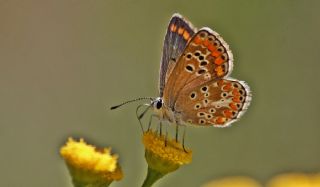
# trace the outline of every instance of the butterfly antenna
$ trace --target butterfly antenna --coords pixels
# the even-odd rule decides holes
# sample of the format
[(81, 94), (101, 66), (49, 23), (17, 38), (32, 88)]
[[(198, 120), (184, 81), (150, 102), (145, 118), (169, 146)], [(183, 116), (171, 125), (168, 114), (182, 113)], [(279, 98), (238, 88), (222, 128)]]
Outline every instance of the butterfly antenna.
[(140, 97), (142, 98), (138, 98), (131, 100), (127, 101), (115, 106), (113, 106), (109, 109), (113, 110), (123, 105), (133, 102), (143, 100), (147, 100), (148, 99), (152, 101), (154, 99), (151, 97)]

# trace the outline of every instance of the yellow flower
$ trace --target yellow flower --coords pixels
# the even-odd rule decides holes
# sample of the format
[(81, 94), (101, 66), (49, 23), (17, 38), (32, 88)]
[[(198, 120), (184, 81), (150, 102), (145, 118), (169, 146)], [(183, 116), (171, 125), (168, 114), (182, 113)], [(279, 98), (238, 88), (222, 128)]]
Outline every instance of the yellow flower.
[(166, 140), (165, 136), (159, 136), (156, 132), (148, 131), (143, 134), (143, 141), (145, 148), (145, 157), (148, 164), (148, 174), (143, 186), (150, 186), (156, 181), (168, 173), (176, 170), (182, 165), (189, 164), (192, 160), (192, 151), (189, 149), (184, 150), (182, 145), (174, 140), (170, 139)]
[(320, 185), (320, 173), (316, 174), (311, 174), (295, 173), (291, 173), (289, 174), (282, 174), (277, 176), (270, 180), (270, 181), (267, 186), (268, 187), (319, 187)]
[(110, 152), (111, 151), (108, 147), (101, 150), (97, 150), (94, 146), (88, 144), (82, 139), (78, 142), (69, 137), (69, 139), (65, 146), (61, 148), (60, 152), (66, 163), (68, 167), (73, 180), (74, 186), (105, 186), (109, 184), (114, 180), (118, 180), (122, 179), (123, 175), (121, 169), (117, 163), (118, 157), (117, 155), (111, 155)]
[(261, 187), (261, 183), (260, 185), (258, 182), (251, 178), (243, 176), (235, 176), (231, 177), (227, 177), (220, 179), (214, 180), (202, 186), (203, 187)]

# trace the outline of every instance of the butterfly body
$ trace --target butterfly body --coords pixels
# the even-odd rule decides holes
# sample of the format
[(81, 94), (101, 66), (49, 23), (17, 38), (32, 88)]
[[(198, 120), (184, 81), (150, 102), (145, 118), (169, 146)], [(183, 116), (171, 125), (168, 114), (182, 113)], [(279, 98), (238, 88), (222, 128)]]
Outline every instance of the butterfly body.
[(249, 105), (251, 98), (251, 94), (249, 88), (246, 83), (229, 77), (233, 67), (233, 55), (228, 45), (219, 34), (207, 27), (202, 28), (198, 31), (192, 26), (190, 22), (178, 14), (174, 14), (171, 19), (168, 26), (163, 48), (163, 54), (161, 62), (159, 88), (160, 97), (152, 101), (152, 105), (156, 114), (161, 121), (167, 121), (177, 124), (191, 124), (201, 126), (209, 126), (224, 127), (229, 125), (240, 117)]

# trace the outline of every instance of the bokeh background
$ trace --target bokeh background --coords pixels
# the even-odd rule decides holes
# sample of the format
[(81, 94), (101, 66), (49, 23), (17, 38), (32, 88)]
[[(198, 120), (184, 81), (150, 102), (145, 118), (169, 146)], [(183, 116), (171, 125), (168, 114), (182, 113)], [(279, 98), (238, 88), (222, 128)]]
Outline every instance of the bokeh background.
[(158, 74), (163, 40), (167, 24), (172, 14), (178, 12), (185, 16), (197, 27), (208, 26), (219, 32), (230, 45), (235, 58), (235, 66), (232, 76), (248, 82), (253, 92), (252, 104), (242, 119), (230, 128), (188, 128), (186, 143), (193, 151), (193, 162), (158, 182), (156, 186), (177, 186), (194, 187), (199, 186), (213, 179), (231, 175), (247, 175), (264, 182), (278, 173), (292, 171), (313, 172), (320, 171), (320, 89), (319, 85), (320, 55), (320, 15), (319, 11), (320, 1), (312, 0), (305, 1), (291, 0), (248, 0), (244, 1), (232, 0), (182, 1), (102, 0), (90, 1), (84, 0), (30, 1), (0, 0), (0, 167), (0, 185), (13, 187), (26, 186), (71, 187), (71, 181), (63, 161), (59, 154), (59, 148), (69, 136), (85, 138), (90, 143), (102, 146), (112, 146), (114, 152), (120, 155), (120, 162), (126, 176), (122, 181), (111, 184), (116, 187), (141, 185), (146, 173), (146, 166), (141, 138), (141, 132), (135, 117), (135, 108), (137, 104), (131, 104), (116, 111), (110, 111), (108, 108), (125, 100), (142, 96), (157, 96)]

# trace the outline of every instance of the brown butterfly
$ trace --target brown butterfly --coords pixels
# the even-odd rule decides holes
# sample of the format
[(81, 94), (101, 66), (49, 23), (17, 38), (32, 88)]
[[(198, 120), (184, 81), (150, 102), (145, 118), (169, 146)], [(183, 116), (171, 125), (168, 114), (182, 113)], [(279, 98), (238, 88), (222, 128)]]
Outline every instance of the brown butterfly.
[[(168, 26), (164, 42), (160, 71), (159, 94), (159, 98), (140, 98), (126, 102), (111, 108), (114, 109), (126, 103), (143, 99), (151, 99), (149, 106), (153, 108), (156, 116), (162, 121), (168, 121), (178, 125), (191, 124), (199, 126), (206, 126), (225, 127), (236, 121), (245, 111), (250, 103), (251, 97), (250, 91), (248, 85), (244, 82), (229, 77), (233, 67), (233, 55), (228, 45), (218, 33), (206, 27), (202, 28), (197, 31), (191, 24), (179, 14), (174, 14), (171, 19)], [(138, 116), (140, 120), (147, 110)]]

